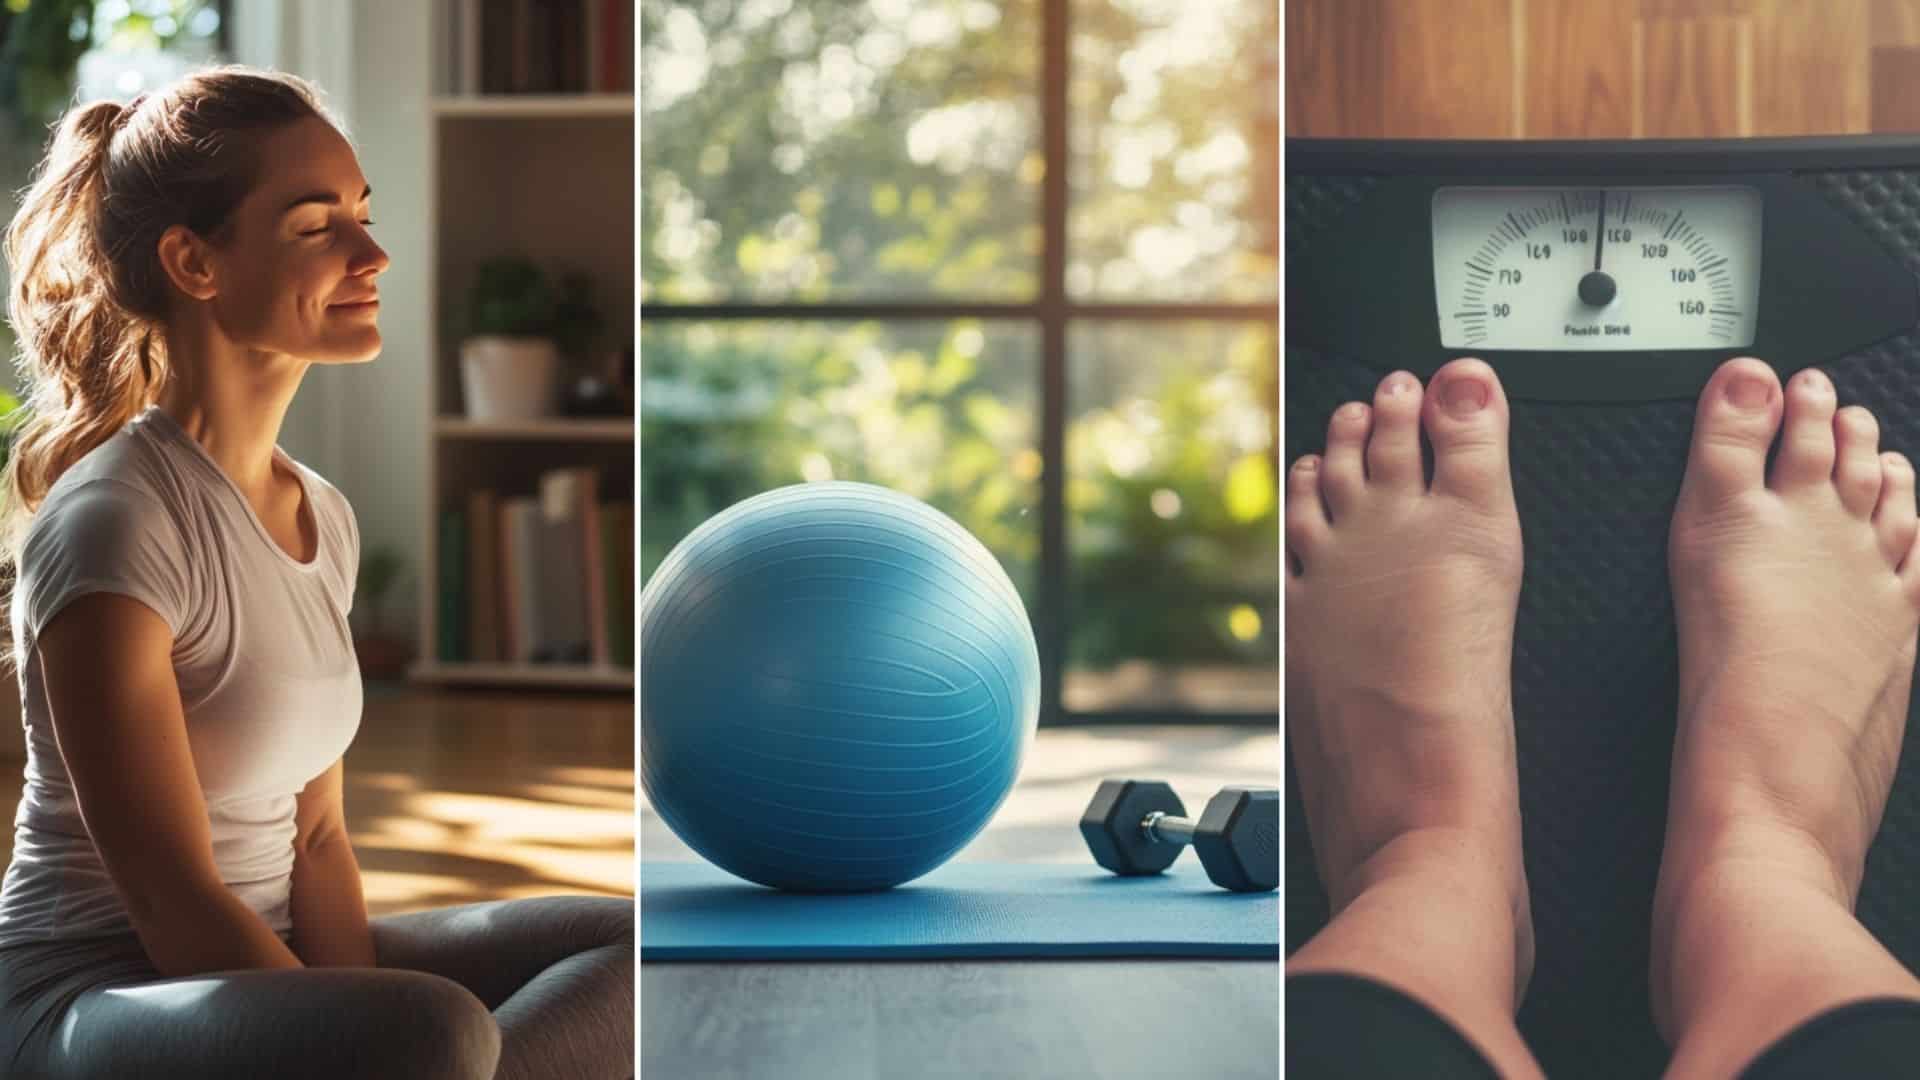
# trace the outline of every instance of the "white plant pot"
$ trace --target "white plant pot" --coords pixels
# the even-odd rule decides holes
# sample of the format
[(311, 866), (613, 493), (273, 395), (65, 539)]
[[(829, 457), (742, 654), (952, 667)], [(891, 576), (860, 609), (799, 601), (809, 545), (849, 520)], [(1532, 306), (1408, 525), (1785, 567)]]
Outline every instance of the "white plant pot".
[(463, 340), (460, 350), (462, 385), (468, 418), (483, 421), (527, 420), (559, 415), (564, 391), (558, 347), (549, 339), (481, 335)]

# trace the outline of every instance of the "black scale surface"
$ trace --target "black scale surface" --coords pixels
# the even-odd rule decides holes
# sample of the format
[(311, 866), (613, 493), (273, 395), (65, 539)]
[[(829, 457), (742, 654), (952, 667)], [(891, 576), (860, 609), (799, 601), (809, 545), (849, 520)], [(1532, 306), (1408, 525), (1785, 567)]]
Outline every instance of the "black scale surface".
[[(1543, 401), (1512, 398), (1511, 460), (1526, 553), (1512, 670), (1524, 844), (1537, 937), (1536, 971), (1517, 1023), (1550, 1077), (1658, 1077), (1670, 1054), (1652, 1025), (1648, 993), (1649, 923), (1664, 826), (1677, 694), (1677, 645), (1666, 559), (1667, 534), (1684, 469), (1698, 388), (1682, 398), (1634, 402)], [(1399, 367), (1425, 378), (1453, 356), (1480, 355), (1508, 378), (1500, 353), (1432, 348), (1405, 355), (1357, 354), (1294, 338), (1304, 302), (1294, 283), (1323, 273), (1324, 239), (1366, 215), (1392, 165), (1371, 171), (1301, 171), (1300, 140), (1290, 140), (1286, 198), (1289, 299), (1285, 460), (1323, 451), (1328, 416), (1346, 400), (1370, 401), (1379, 378)], [(1853, 283), (1855, 288), (1914, 291), (1920, 268), (1920, 149), (1890, 140), (1765, 140), (1775, 146), (1804, 142), (1836, 150), (1786, 155), (1804, 165), (1808, 156), (1863, 160), (1871, 167), (1780, 170), (1831, 204), (1902, 269), (1889, 279)], [(1832, 377), (1841, 404), (1864, 404), (1881, 424), (1881, 445), (1920, 461), (1920, 337), (1909, 327), (1830, 356), (1768, 356), (1765, 342), (1703, 358), (1702, 373), (1730, 355), (1753, 354), (1771, 363), (1783, 378), (1812, 363)], [(1856, 913), (1908, 968), (1920, 970), (1920, 739), (1908, 736), (1881, 830), (1871, 849)], [(1327, 923), (1329, 906), (1317, 875), (1290, 748), (1286, 756), (1286, 936), (1289, 955)], [(1393, 297), (1413, 310), (1375, 314), (1432, 326), (1433, 297)], [(1606, 354), (1567, 354), (1566, 363), (1606, 363)], [(1411, 259), (1430, 258), (1431, 236), (1418, 238)], [(1869, 154), (1837, 150), (1871, 144)]]

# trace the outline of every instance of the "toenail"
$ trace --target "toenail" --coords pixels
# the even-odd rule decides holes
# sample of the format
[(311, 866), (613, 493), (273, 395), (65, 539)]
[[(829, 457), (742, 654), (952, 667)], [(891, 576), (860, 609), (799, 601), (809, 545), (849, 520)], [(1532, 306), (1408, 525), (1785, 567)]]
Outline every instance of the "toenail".
[(1802, 374), (1802, 385), (1804, 389), (1822, 395), (1830, 389), (1830, 385), (1824, 375), (1816, 370), (1810, 369)]
[(1357, 420), (1365, 415), (1366, 406), (1358, 402), (1351, 402), (1341, 408), (1340, 415), (1346, 420)]
[(1487, 404), (1488, 394), (1485, 385), (1475, 380), (1464, 378), (1456, 378), (1449, 383), (1444, 392), (1444, 403), (1450, 412), (1459, 416), (1470, 415)]
[(1303, 472), (1308, 472), (1313, 470), (1316, 466), (1316, 460), (1312, 455), (1302, 457), (1297, 461), (1295, 467)]
[(1770, 400), (1770, 387), (1764, 378), (1752, 375), (1742, 375), (1732, 380), (1727, 391), (1729, 400), (1738, 407), (1752, 409), (1764, 406)]

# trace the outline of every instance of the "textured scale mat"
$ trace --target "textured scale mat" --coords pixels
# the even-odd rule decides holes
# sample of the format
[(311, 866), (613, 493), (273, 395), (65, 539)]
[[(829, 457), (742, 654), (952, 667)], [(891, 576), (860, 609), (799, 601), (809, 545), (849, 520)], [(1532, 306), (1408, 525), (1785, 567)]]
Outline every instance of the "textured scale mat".
[[(1649, 922), (1663, 835), (1677, 695), (1677, 646), (1666, 560), (1667, 532), (1684, 469), (1695, 405), (1679, 401), (1626, 404), (1512, 403), (1511, 459), (1526, 556), (1516, 632), (1513, 680), (1525, 852), (1537, 938), (1536, 971), (1517, 1023), (1549, 1076), (1613, 1078), (1658, 1075), (1670, 1054), (1652, 1025), (1648, 994)], [(1879, 835), (1871, 849), (1856, 913), (1909, 969), (1920, 969), (1920, 740), (1909, 736)], [(1763, 357), (1781, 368), (1816, 362), (1836, 383), (1840, 403), (1867, 406), (1880, 422), (1882, 446), (1920, 461), (1920, 339), (1910, 333), (1855, 353), (1828, 357)], [(1390, 356), (1341, 357), (1289, 346), (1285, 376), (1286, 462), (1323, 450), (1328, 416), (1344, 400), (1370, 400), (1377, 380), (1405, 362)], [(1920, 272), (1920, 170), (1874, 170), (1801, 174), (1915, 272)], [(1314, 862), (1290, 749), (1286, 759), (1287, 816), (1285, 950), (1290, 954), (1327, 923), (1328, 905)], [(1362, 205), (1372, 185), (1366, 178), (1293, 175), (1287, 183), (1289, 261), (1321, 229)]]

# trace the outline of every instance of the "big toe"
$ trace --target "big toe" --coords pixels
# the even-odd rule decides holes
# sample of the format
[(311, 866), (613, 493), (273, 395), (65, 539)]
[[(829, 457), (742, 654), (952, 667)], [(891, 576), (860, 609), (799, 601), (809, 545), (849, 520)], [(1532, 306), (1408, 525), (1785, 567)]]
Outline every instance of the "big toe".
[(1753, 357), (1740, 357), (1726, 361), (1714, 373), (1699, 399), (1681, 498), (1715, 504), (1752, 489), (1765, 487), (1766, 455), (1780, 424), (1782, 395), (1777, 376), (1769, 365)]
[(1430, 381), (1424, 423), (1434, 450), (1433, 491), (1490, 506), (1511, 499), (1511, 473), (1508, 454), (1509, 410), (1498, 377), (1490, 365), (1476, 358), (1460, 358), (1443, 365)]

